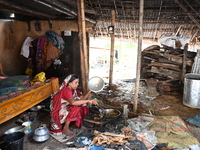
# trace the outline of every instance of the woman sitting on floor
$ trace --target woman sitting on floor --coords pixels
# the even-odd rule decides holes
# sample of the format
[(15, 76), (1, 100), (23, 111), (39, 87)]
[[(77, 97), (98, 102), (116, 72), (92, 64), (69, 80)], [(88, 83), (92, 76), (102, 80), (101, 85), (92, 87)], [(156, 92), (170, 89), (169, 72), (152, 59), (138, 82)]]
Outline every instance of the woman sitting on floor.
[(51, 125), (50, 130), (52, 134), (60, 135), (60, 134), (64, 133), (69, 136), (73, 136), (74, 134), (73, 132), (69, 130), (69, 126), (70, 122), (75, 121), (77, 126), (80, 128), (82, 124), (82, 121), (84, 117), (88, 112), (88, 108), (85, 104), (89, 103), (97, 105), (99, 104), (93, 99), (94, 100), (86, 100), (89, 96), (91, 92), (91, 90), (90, 90), (84, 95), (83, 95), (77, 90), (76, 90), (79, 84), (79, 79), (77, 76), (73, 75), (69, 75), (63, 82), (61, 86), (59, 91), (53, 96), (50, 107), (51, 111)]

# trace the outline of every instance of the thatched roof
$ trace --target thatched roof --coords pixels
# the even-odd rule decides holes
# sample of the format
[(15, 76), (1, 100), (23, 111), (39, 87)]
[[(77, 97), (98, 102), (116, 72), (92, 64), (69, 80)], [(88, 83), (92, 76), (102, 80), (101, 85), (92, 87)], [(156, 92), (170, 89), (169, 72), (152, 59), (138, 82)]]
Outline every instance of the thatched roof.
[[(200, 25), (200, 1), (198, 0), (144, 0), (143, 26), (144, 32), (143, 38), (147, 40), (156, 41), (164, 33), (174, 33), (178, 35), (191, 37), (192, 44), (198, 44), (200, 35), (199, 31)], [(120, 38), (124, 38), (136, 40), (138, 38), (139, 22), (139, 16), (140, 0), (85, 0), (85, 12), (86, 20), (93, 23), (93, 29), (90, 33), (91, 36), (99, 37), (109, 37), (108, 28), (111, 24), (111, 10), (115, 10), (115, 37)], [(9, 19), (9, 13), (16, 13), (16, 20), (21, 20), (25, 21), (41, 19), (39, 20), (54, 20), (52, 19), (61, 20), (77, 20), (77, 1), (81, 0), (31, 0), (28, 1), (24, 0), (0, 0), (0, 19), (4, 18)]]

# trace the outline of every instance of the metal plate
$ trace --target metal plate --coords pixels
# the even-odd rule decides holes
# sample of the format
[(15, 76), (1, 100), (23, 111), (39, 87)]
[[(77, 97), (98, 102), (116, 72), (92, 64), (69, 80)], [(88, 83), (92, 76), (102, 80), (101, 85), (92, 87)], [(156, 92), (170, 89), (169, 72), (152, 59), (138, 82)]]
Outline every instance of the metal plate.
[(96, 92), (97, 92), (101, 91), (104, 87), (105, 83), (103, 79), (100, 77), (96, 76), (91, 78), (90, 79), (88, 82), (88, 87), (91, 91)]

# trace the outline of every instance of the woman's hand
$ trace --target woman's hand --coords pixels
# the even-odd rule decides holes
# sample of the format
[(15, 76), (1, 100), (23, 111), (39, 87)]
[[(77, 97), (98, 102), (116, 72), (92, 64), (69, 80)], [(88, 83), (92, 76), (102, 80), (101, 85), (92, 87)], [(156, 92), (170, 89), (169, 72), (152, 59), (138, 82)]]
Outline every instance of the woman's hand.
[(89, 89), (87, 92), (87, 94), (90, 94), (92, 91)]
[(96, 105), (99, 105), (95, 99), (91, 99), (93, 100), (89, 100), (89, 103)]

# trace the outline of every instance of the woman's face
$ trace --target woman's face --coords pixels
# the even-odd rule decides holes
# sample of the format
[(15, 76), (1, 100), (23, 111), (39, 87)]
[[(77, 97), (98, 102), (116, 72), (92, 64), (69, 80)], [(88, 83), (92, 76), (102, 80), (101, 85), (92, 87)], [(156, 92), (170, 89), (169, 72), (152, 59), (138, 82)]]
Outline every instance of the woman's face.
[(73, 90), (77, 89), (77, 88), (79, 84), (79, 79), (75, 79), (75, 80), (69, 83), (69, 87)]

